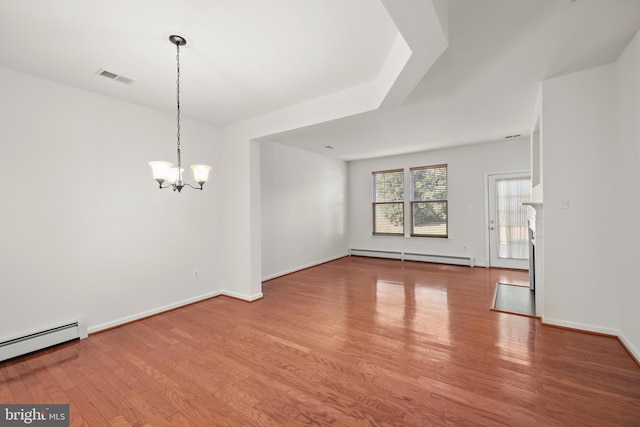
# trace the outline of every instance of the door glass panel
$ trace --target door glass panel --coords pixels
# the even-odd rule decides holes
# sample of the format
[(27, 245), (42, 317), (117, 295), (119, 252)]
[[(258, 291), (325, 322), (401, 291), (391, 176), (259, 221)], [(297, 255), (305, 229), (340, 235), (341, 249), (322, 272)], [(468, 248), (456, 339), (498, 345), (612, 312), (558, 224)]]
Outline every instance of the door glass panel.
[(530, 200), (530, 178), (511, 178), (509, 179), (500, 179), (496, 180), (496, 189), (498, 246), (497, 250), (499, 258), (518, 259), (528, 259), (529, 245), (528, 238), (527, 208), (521, 204)]

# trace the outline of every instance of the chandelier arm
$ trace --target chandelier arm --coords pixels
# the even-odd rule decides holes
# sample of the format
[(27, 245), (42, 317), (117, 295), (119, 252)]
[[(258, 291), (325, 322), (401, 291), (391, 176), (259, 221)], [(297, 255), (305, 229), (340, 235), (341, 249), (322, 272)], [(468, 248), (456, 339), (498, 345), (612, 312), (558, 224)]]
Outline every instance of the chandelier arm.
[(197, 187), (192, 185), (188, 183), (184, 183), (185, 186), (188, 186), (194, 189), (198, 190), (202, 190), (203, 188), (203, 184), (200, 185), (200, 187)]

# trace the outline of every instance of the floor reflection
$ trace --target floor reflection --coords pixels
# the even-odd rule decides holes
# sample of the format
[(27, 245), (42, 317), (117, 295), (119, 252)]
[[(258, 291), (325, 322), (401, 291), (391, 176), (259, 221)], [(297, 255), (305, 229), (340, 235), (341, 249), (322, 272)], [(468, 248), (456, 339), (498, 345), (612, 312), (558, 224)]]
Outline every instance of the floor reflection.
[(523, 335), (522, 330), (523, 322), (527, 325), (531, 323), (531, 319), (505, 314), (498, 317), (497, 327), (498, 333), (498, 338), (496, 346), (499, 350), (499, 356), (502, 360), (522, 365), (530, 366), (531, 362), (531, 356), (535, 349), (535, 336), (532, 332)]

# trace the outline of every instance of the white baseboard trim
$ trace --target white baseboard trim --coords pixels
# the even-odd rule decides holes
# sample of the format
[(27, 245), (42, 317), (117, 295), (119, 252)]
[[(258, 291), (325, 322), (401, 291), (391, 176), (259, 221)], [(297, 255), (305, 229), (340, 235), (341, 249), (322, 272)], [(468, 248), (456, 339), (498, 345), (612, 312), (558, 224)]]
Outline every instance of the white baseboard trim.
[(132, 315), (124, 317), (88, 328), (88, 334), (93, 333), (112, 328), (174, 309), (194, 303), (222, 295), (245, 301), (251, 302), (262, 298), (264, 296), (261, 292), (254, 295), (247, 295), (225, 290), (220, 290), (184, 300), (156, 308)]
[(282, 276), (289, 274), (319, 265), (339, 259), (344, 257), (349, 256), (349, 252), (332, 257), (322, 260), (317, 261), (300, 266), (285, 270), (274, 274), (268, 275), (262, 278), (263, 282)]
[(617, 339), (639, 366), (640, 364), (640, 350), (631, 343), (631, 342), (623, 333), (618, 330), (573, 322), (564, 321), (556, 319), (542, 318), (542, 324), (544, 325), (553, 327), (554, 326), (567, 328), (580, 331), (587, 333), (595, 333), (608, 335)]
[(249, 302), (255, 301), (259, 299), (263, 298), (263, 293), (261, 292), (250, 296), (230, 291), (222, 291), (221, 295), (222, 295)]
[(556, 326), (596, 333), (614, 336), (615, 337), (619, 337), (620, 333), (618, 330), (598, 326), (579, 323), (545, 317), (542, 318), (542, 323), (549, 326)]
[(638, 364), (640, 364), (640, 351), (624, 336), (621, 332), (618, 336), (618, 338), (621, 342), (626, 348), (627, 351), (630, 352), (635, 359)]
[(108, 329), (128, 323), (147, 317), (148, 317), (186, 305), (218, 296), (223, 294), (223, 291), (217, 291), (210, 293), (191, 298), (167, 305), (118, 319), (88, 328), (88, 333), (93, 333)]

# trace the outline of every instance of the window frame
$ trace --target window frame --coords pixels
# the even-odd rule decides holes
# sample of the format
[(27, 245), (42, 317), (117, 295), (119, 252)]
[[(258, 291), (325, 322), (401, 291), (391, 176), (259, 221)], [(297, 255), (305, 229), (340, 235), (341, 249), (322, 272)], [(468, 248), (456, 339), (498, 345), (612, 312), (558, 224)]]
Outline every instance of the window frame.
[[(405, 231), (406, 220), (405, 211), (405, 195), (406, 191), (405, 186), (405, 171), (404, 168), (394, 169), (378, 171), (372, 171), (372, 235), (381, 236), (405, 236)], [(376, 187), (376, 175), (391, 174), (400, 173), (402, 174), (402, 200), (398, 201), (382, 201), (380, 202), (376, 201), (377, 192)], [(397, 233), (385, 232), (379, 232), (375, 229), (377, 224), (376, 217), (376, 209), (378, 205), (399, 205), (402, 211), (402, 226), (401, 224), (402, 231)]]
[[(449, 238), (448, 211), (448, 199), (449, 185), (448, 164), (438, 164), (436, 165), (432, 165), (409, 168), (410, 192), (409, 199), (410, 197), (410, 236), (413, 237), (441, 238)], [(414, 188), (414, 176), (413, 172), (419, 170), (424, 170), (426, 169), (444, 169), (446, 178), (445, 189), (446, 193), (444, 199), (436, 199), (414, 200), (415, 195)], [(414, 206), (421, 204), (441, 204), (444, 203), (444, 207), (446, 218), (444, 222), (445, 232), (444, 234), (429, 234), (417, 233), (415, 229)]]

